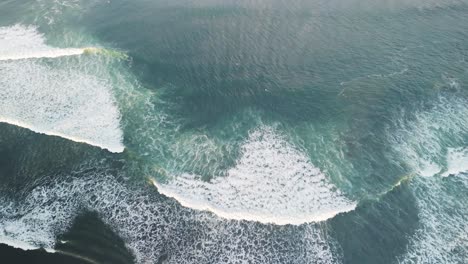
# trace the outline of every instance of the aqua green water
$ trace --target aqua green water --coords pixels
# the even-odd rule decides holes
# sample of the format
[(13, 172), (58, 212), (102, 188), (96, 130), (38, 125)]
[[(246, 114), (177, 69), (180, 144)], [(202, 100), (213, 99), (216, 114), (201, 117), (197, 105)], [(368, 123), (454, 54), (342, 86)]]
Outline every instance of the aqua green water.
[[(73, 220), (91, 210), (121, 238), (136, 263), (463, 263), (468, 261), (467, 243), (468, 99), (468, 6), (466, 1), (217, 1), (94, 1), (90, 0), (32, 1), (0, 2), (0, 122), (0, 191), (0, 242), (27, 248), (81, 248), (94, 238), (74, 225)], [(102, 246), (109, 259), (85, 250), (79, 255), (102, 262), (129, 261), (121, 249)], [(67, 247), (60, 240), (68, 232), (81, 235)], [(116, 238), (110, 235), (105, 241), (111, 245)]]

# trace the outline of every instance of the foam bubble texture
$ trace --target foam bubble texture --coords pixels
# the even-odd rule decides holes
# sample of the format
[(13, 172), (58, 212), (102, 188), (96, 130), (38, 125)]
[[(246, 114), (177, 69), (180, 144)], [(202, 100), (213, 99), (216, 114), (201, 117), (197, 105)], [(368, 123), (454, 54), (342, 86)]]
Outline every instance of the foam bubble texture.
[[(401, 115), (398, 120), (396, 130), (388, 131), (390, 141), (395, 150), (396, 156), (401, 157), (406, 164), (421, 177), (412, 178), (410, 185), (417, 202), (419, 221), (420, 227), (410, 239), (409, 245), (406, 253), (398, 258), (398, 263), (466, 263), (468, 259), (468, 212), (466, 204), (468, 189), (468, 179), (466, 174), (468, 157), (466, 149), (468, 130), (468, 115), (467, 102), (461, 98), (440, 98), (436, 105), (410, 115)], [(454, 177), (437, 177), (450, 175)]]
[(323, 221), (339, 213), (353, 210), (356, 204), (342, 195), (333, 184), (329, 183), (325, 175), (312, 165), (308, 157), (289, 143), (271, 128), (263, 127), (252, 132), (241, 148), (241, 156), (234, 167), (228, 170), (226, 176), (215, 177), (209, 182), (202, 181), (197, 175), (185, 174), (175, 177), (166, 184), (159, 184), (154, 182), (160, 192), (179, 201), (182, 205), (196, 209), (212, 211), (218, 215), (230, 219), (240, 219), (279, 224), (299, 224), (307, 222)]
[(456, 175), (464, 172), (468, 172), (468, 148), (466, 147), (464, 148), (452, 148), (448, 149), (447, 158), (447, 170), (443, 173), (443, 177), (444, 176)]
[[(123, 134), (120, 128), (120, 114), (112, 94), (112, 87), (109, 82), (71, 67), (62, 69), (43, 64), (38, 61), (22, 60), (20, 61), (0, 61), (0, 114), (0, 121), (28, 128), (36, 132), (59, 136), (79, 142), (83, 142), (116, 152), (122, 152), (124, 148), (122, 142)], [(0, 37), (7, 41), (0, 42), (0, 50), (6, 51), (11, 50), (25, 49), (39, 51), (48, 47), (43, 44), (43, 37), (32, 29), (19, 26), (15, 26), (0, 30)]]
[(83, 209), (97, 211), (102, 219), (118, 234), (123, 238), (127, 246), (136, 257), (137, 263), (158, 263), (163, 255), (166, 259), (164, 263), (296, 263), (340, 263), (340, 254), (326, 233), (326, 226), (315, 225), (291, 226), (276, 226), (264, 225), (252, 222), (223, 220), (208, 213), (194, 211), (181, 207), (175, 201), (162, 199), (150, 188), (137, 190), (115, 180), (111, 175), (79, 172), (80, 178), (63, 177), (46, 185), (37, 187), (22, 194), (22, 199), (11, 200), (3, 198), (0, 210), (0, 234), (14, 240), (24, 241), (31, 245), (52, 248), (55, 242), (55, 237), (66, 230), (77, 213)]
[(454, 99), (440, 98), (436, 105), (424, 111), (420, 111), (412, 114), (402, 112), (400, 116), (394, 121), (395, 126), (388, 129), (387, 133), (390, 144), (396, 153), (395, 157), (401, 157), (403, 162), (408, 164), (413, 171), (419, 175), (428, 177), (434, 175), (451, 173), (458, 166), (465, 166), (460, 163), (467, 156), (460, 153), (456, 154), (453, 150), (466, 146), (468, 137), (468, 102), (462, 98)]
[(450, 178), (433, 177), (431, 178), (415, 178), (411, 185), (417, 199), (417, 204), (419, 211), (419, 215), (421, 226), (410, 240), (407, 253), (399, 259), (399, 263), (409, 264), (426, 263), (466, 263), (468, 259), (468, 223), (466, 220), (468, 217), (468, 211), (466, 207), (466, 202), (468, 190), (468, 183), (466, 175), (458, 175)]
[(69, 48), (63, 49), (51, 47), (45, 44), (45, 39), (43, 35), (37, 32), (36, 28), (32, 26), (27, 26), (16, 25), (9, 27), (0, 27), (0, 61), (7, 60), (16, 60), (32, 58), (54, 58), (64, 56), (80, 55), (84, 53), (84, 48)]

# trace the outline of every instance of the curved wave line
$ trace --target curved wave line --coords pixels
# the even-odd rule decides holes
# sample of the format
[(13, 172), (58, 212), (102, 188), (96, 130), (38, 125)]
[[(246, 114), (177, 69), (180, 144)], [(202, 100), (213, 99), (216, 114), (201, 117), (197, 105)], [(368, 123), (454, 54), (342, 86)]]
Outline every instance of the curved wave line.
[(341, 210), (332, 211), (315, 215), (309, 215), (285, 217), (277, 217), (266, 215), (249, 213), (247, 212), (227, 212), (212, 206), (205, 203), (198, 203), (192, 202), (177, 194), (166, 189), (153, 178), (148, 178), (152, 185), (157, 188), (158, 192), (167, 197), (177, 200), (182, 206), (201, 211), (208, 211), (222, 218), (233, 220), (239, 220), (254, 221), (266, 224), (287, 225), (299, 225), (307, 223), (324, 221), (333, 217), (339, 214), (349, 212), (355, 210), (357, 203), (353, 203)]
[[(27, 251), (31, 250), (35, 250), (40, 249), (40, 247), (32, 245), (26, 242), (7, 237), (7, 236), (0, 235), (0, 244), (4, 244), (9, 246), (15, 248)], [(56, 253), (56, 251), (54, 249), (50, 248), (43, 248), (46, 252), (51, 253)]]
[(70, 48), (58, 49), (54, 48), (49, 50), (44, 50), (24, 52), (14, 53), (8, 54), (0, 54), (0, 61), (17, 60), (29, 59), (52, 58), (56, 58), (70, 56), (74, 56), (96, 54), (100, 54), (122, 59), (126, 59), (129, 57), (122, 52), (100, 48), (92, 47), (86, 47), (84, 48)]
[(76, 137), (69, 136), (67, 135), (55, 132), (48, 131), (44, 131), (40, 129), (38, 129), (33, 126), (23, 123), (19, 121), (14, 121), (0, 116), (0, 122), (28, 129), (36, 133), (42, 134), (50, 136), (55, 136), (69, 140), (74, 141), (72, 142), (82, 143), (101, 148), (109, 151), (113, 153), (121, 153), (123, 152), (125, 148), (123, 145), (113, 146), (104, 146), (98, 143), (88, 140)]

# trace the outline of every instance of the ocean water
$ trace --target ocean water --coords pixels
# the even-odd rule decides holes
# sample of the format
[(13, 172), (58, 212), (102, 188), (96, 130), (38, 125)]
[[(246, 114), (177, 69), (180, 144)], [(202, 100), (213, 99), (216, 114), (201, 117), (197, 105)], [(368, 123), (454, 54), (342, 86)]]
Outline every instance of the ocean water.
[(169, 0), (0, 0), (0, 243), (27, 251), (40, 249), (84, 263), (468, 263), (468, 2), (464, 0), (331, 0), (291, 1), (269, 0)]

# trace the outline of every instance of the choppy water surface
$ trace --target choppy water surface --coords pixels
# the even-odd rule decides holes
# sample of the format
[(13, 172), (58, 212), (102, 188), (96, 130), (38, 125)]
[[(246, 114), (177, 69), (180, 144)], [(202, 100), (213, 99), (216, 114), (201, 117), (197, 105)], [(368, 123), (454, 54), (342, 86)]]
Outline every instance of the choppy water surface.
[(0, 2), (0, 233), (0, 242), (27, 250), (41, 248), (91, 263), (465, 263), (468, 259), (468, 2), (460, 0), (406, 1), (320, 1), (259, 1), (59, 0), (8, 0)]

